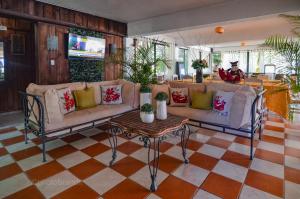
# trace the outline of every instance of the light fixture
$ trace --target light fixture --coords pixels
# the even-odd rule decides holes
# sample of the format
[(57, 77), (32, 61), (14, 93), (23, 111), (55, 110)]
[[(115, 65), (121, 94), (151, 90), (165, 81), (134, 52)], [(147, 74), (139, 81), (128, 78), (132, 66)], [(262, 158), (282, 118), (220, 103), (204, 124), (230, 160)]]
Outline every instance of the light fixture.
[(224, 28), (220, 26), (218, 26), (215, 28), (215, 32), (219, 34), (223, 34), (224, 32)]
[(0, 31), (7, 31), (7, 26), (5, 26), (1, 24), (0, 25)]

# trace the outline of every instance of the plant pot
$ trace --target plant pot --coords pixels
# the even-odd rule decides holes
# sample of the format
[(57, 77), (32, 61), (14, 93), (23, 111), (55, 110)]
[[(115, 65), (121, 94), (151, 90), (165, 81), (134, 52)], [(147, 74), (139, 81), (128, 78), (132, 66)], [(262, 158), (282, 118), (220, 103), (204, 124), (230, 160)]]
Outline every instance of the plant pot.
[(142, 121), (142, 122), (147, 123), (152, 123), (154, 120), (154, 114), (152, 113), (140, 112), (140, 117)]
[(162, 101), (157, 101), (156, 117), (156, 118), (160, 120), (164, 120), (167, 119), (167, 108), (166, 101), (164, 100)]
[(141, 107), (145, 104), (147, 103), (152, 104), (152, 93), (140, 93), (140, 107)]
[(203, 70), (204, 69), (200, 68), (196, 70), (196, 83), (202, 83), (203, 81)]

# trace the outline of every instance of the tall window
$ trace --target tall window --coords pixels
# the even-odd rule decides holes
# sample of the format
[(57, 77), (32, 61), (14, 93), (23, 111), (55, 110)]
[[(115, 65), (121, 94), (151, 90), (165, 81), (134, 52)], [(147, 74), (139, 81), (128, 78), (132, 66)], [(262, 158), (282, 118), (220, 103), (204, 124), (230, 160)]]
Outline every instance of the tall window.
[[(156, 43), (155, 42), (154, 51), (154, 55), (155, 59), (157, 58), (161, 58), (165, 59), (167, 56), (166, 56), (168, 52), (167, 53), (168, 47), (168, 46), (164, 44)], [(159, 62), (156, 66), (156, 73), (159, 75), (164, 75), (166, 71), (166, 67), (167, 68), (165, 63)]]
[(184, 65), (185, 72), (187, 75), (188, 71), (188, 49), (182, 48), (177, 48), (177, 51), (176, 55), (177, 53), (176, 60), (178, 62), (182, 62)]

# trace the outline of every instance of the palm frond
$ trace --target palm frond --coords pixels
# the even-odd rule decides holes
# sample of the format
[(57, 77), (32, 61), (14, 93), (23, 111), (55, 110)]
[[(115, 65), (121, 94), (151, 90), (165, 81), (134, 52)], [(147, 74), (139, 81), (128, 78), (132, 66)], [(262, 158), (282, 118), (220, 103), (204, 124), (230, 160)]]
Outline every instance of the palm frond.
[(281, 14), (278, 16), (285, 18), (294, 26), (295, 26), (292, 30), (293, 33), (299, 37), (300, 37), (300, 15), (293, 15)]

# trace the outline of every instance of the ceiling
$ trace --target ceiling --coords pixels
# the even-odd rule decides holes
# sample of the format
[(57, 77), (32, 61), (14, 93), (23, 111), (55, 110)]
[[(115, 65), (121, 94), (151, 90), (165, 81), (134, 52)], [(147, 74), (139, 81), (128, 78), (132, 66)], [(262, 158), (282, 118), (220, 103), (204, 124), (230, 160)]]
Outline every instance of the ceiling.
[(233, 0), (37, 0), (39, 1), (79, 11), (86, 13), (92, 14), (98, 16), (124, 22), (131, 22), (140, 20), (159, 16), (181, 11), (202, 7), (209, 6), (216, 4), (227, 2)]

